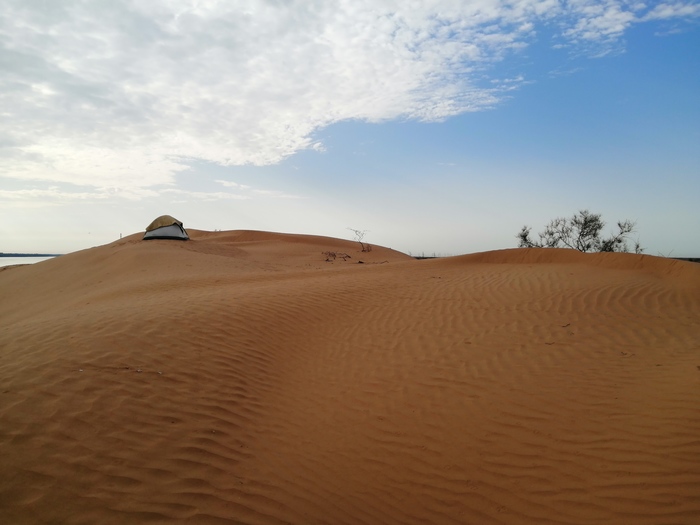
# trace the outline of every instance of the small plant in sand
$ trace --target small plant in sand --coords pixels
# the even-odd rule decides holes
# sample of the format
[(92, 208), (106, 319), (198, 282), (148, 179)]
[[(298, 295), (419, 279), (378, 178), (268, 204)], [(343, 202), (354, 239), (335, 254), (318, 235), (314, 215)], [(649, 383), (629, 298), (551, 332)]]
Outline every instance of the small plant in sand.
[(327, 251), (326, 252), (322, 252), (322, 254), (326, 256), (325, 262), (332, 262), (338, 258), (342, 259), (344, 261), (352, 257), (347, 254), (341, 252)]
[(370, 252), (372, 248), (370, 244), (363, 242), (363, 240), (368, 230), (359, 230), (351, 228), (346, 228), (353, 232), (355, 236), (355, 240), (360, 244), (362, 252)]
[[(634, 232), (635, 222), (628, 220), (617, 222), (617, 230), (612, 233), (608, 237), (602, 238), (601, 233), (605, 225), (600, 214), (595, 214), (585, 210), (581, 210), (570, 218), (557, 218), (553, 220), (546, 226), (544, 231), (539, 233), (539, 241), (533, 241), (530, 237), (531, 226), (523, 226), (521, 230), (515, 237), (519, 239), (518, 248), (553, 248), (562, 247), (575, 249), (582, 252), (630, 252), (627, 241), (630, 235)], [(637, 240), (633, 249), (634, 253), (642, 253), (643, 249)]]

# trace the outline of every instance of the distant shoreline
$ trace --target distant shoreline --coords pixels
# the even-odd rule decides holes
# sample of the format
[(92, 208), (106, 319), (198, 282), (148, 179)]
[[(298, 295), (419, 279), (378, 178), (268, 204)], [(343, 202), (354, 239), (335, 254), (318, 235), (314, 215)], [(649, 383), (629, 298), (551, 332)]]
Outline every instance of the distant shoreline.
[(57, 257), (63, 254), (53, 254), (31, 253), (0, 253), (0, 257)]
[[(15, 257), (13, 258), (26, 257), (57, 257), (65, 254), (54, 254), (32, 253), (6, 253), (0, 252), (0, 258), (7, 257), (5, 258)], [(689, 262), (700, 263), (700, 257), (667, 257), (670, 259), (685, 261)], [(414, 258), (420, 260), (427, 259), (442, 258), (439, 256), (426, 256), (423, 255), (419, 256), (413, 256)]]

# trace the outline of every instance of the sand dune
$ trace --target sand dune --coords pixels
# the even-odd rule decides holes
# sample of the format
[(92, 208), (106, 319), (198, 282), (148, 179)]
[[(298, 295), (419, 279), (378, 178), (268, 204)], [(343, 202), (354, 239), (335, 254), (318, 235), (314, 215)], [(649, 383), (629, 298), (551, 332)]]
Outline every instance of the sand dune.
[[(700, 265), (632, 254), (583, 254), (562, 250), (510, 250), (424, 261), (381, 247), (362, 254), (357, 243), (329, 238), (245, 231), (205, 232), (189, 230), (192, 241), (141, 241), (140, 233), (114, 243), (29, 266), (0, 269), (0, 523), (17, 524), (159, 523), (450, 524), (698, 524), (700, 515)], [(327, 262), (325, 252), (350, 255)]]

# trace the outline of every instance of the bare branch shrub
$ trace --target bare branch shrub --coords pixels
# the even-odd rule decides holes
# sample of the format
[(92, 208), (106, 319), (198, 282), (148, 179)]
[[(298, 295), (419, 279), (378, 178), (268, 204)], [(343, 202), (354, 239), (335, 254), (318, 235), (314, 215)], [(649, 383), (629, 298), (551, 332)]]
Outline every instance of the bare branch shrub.
[[(608, 237), (601, 239), (601, 233), (605, 225), (600, 214), (595, 214), (585, 210), (581, 210), (570, 218), (556, 218), (546, 225), (545, 229), (538, 234), (540, 241), (533, 241), (530, 236), (531, 228), (525, 225), (515, 237), (519, 240), (518, 247), (525, 248), (533, 247), (546, 248), (565, 247), (584, 252), (630, 252), (627, 242), (629, 237), (635, 230), (635, 222), (628, 220), (616, 222), (618, 229)], [(642, 253), (643, 249), (637, 240), (633, 249), (634, 253)]]
[(361, 252), (371, 252), (372, 248), (370, 244), (363, 242), (363, 240), (368, 230), (359, 230), (351, 228), (346, 228), (353, 232), (355, 236), (355, 240), (361, 245)]

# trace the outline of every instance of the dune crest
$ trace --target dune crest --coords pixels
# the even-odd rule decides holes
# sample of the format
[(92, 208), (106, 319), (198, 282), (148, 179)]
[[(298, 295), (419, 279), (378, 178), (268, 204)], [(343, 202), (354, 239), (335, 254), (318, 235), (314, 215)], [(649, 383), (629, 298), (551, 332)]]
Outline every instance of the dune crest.
[[(697, 393), (700, 382), (700, 265), (632, 254), (581, 254), (565, 250), (509, 250), (422, 261), (380, 246), (362, 253), (357, 242), (322, 237), (247, 231), (206, 232), (188, 229), (191, 241), (141, 241), (141, 234), (44, 262), (0, 271), (0, 515), (3, 523), (451, 523), (509, 524), (694, 523), (700, 518), (700, 414)], [(328, 261), (327, 251), (349, 255)]]
[(451, 262), (457, 260), (469, 263), (520, 264), (579, 264), (610, 269), (618, 269), (626, 271), (638, 270), (663, 276), (672, 275), (693, 280), (697, 279), (698, 272), (696, 266), (685, 261), (652, 256), (645, 254), (619, 253), (582, 253), (575, 250), (555, 248), (514, 248), (466, 255), (450, 258)]

